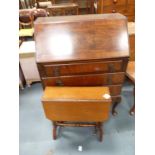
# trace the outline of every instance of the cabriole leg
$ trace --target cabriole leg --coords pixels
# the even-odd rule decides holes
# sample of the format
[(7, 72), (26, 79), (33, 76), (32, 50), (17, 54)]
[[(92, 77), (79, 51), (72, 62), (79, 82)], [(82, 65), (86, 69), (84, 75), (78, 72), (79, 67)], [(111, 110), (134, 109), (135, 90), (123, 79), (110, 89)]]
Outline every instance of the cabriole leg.
[(112, 115), (115, 116), (118, 114), (116, 110), (117, 105), (118, 107), (119, 102), (114, 102), (112, 108)]

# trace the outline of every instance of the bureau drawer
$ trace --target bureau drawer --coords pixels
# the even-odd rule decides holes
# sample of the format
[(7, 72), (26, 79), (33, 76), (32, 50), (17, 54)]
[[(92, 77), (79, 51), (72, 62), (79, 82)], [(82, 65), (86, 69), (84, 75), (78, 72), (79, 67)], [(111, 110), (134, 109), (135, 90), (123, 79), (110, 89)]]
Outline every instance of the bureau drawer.
[(124, 81), (124, 72), (122, 72), (118, 73), (100, 74), (83, 75), (70, 76), (56, 77), (52, 77), (42, 78), (43, 85), (44, 87), (49, 86), (98, 86), (109, 85), (122, 84)]
[(107, 7), (103, 7), (103, 13), (118, 13), (127, 14), (128, 10), (126, 6), (109, 6)]
[(100, 73), (104, 73), (121, 72), (122, 70), (122, 61), (120, 60), (121, 61), (116, 61), (100, 62), (84, 63), (69, 64), (53, 65), (44, 65), (44, 67), (45, 73), (47, 77), (54, 76), (59, 76), (72, 75), (85, 74)]
[(107, 6), (118, 5), (127, 5), (128, 4), (128, 0), (104, 0), (103, 2), (103, 6)]

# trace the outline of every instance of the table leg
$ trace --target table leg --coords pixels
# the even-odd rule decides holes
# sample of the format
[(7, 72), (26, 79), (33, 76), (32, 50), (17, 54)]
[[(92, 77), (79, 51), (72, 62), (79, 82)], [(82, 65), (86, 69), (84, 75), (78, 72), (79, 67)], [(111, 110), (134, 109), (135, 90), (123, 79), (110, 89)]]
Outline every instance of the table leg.
[(131, 114), (129, 115), (134, 115), (135, 113), (135, 86), (133, 92), (134, 99), (134, 103), (132, 107), (129, 112)]
[(100, 123), (102, 122), (98, 123), (99, 135), (99, 141), (102, 142), (103, 138), (103, 134), (102, 123)]
[(53, 122), (53, 139), (56, 140), (56, 133), (57, 127), (56, 122)]
[(118, 114), (116, 110), (117, 105), (118, 107), (119, 102), (114, 102), (112, 108), (112, 115), (115, 116)]

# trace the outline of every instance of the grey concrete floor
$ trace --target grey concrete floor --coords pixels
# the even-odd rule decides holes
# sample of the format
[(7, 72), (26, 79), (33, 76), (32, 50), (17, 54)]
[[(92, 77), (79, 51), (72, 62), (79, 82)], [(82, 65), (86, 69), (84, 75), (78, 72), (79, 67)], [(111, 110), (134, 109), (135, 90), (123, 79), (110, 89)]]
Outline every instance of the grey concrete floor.
[[(19, 101), (20, 103), (20, 107), (19, 111), (20, 117), (19, 121), (20, 123), (19, 127), (20, 131), (20, 141), (19, 148), (20, 146), (19, 154), (22, 155), (81, 155), (79, 154), (88, 155), (134, 155), (134, 145), (135, 147), (134, 138), (134, 116), (130, 116), (128, 112), (133, 102), (132, 87), (129, 83), (125, 83), (123, 87), (122, 94), (122, 100), (120, 104), (117, 109), (118, 113), (115, 117), (111, 115), (110, 119), (104, 123), (104, 138), (102, 143), (98, 141), (97, 136), (92, 132), (94, 132), (93, 128), (79, 128), (67, 127), (59, 129), (58, 139), (54, 141), (52, 138), (52, 125), (50, 121), (46, 119), (44, 114), (43, 109), (41, 102), (41, 98), (43, 91), (40, 83), (32, 84), (31, 88), (26, 88), (20, 91), (20, 97)], [(78, 150), (78, 146), (82, 146), (83, 149), (81, 153)]]

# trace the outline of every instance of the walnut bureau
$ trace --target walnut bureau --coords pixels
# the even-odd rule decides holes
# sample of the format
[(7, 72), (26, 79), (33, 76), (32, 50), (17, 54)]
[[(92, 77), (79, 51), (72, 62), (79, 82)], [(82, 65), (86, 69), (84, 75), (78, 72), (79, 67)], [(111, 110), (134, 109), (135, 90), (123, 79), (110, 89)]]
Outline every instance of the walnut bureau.
[(126, 17), (120, 14), (116, 13), (117, 14), (109, 14), (87, 15), (55, 17), (46, 17), (37, 19), (34, 25), (35, 32), (36, 50), (36, 58), (37, 64), (41, 79), (43, 88), (47, 86), (108, 86), (112, 97), (113, 106), (112, 110), (113, 114), (117, 114), (115, 110), (116, 106), (121, 100), (121, 88), (124, 81), (126, 69), (129, 57), (128, 33), (127, 28), (127, 21)]

